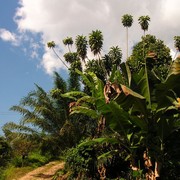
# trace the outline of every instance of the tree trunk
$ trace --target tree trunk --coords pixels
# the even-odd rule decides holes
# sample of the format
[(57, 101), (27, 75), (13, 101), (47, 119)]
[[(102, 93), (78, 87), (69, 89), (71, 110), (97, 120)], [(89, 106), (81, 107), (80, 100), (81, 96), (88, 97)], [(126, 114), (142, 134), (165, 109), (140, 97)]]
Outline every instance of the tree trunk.
[(126, 35), (127, 47), (126, 46), (127, 50), (127, 54), (125, 55), (127, 55), (126, 60), (127, 62), (128, 56), (128, 27), (126, 27)]

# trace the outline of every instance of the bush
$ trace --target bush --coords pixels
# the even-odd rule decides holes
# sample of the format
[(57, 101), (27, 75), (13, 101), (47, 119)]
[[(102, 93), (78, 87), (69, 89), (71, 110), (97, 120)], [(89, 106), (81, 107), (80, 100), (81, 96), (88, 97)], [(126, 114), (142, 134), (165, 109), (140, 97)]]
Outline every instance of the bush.
[(2, 167), (7, 165), (7, 164), (10, 160), (12, 157), (12, 150), (9, 144), (5, 138), (0, 136), (0, 168), (2, 165)]
[(69, 179), (74, 178), (80, 177), (87, 178), (98, 178), (97, 164), (97, 160), (95, 150), (93, 146), (85, 146), (81, 147), (77, 146), (78, 147), (70, 149), (67, 151), (66, 158), (66, 163), (65, 168), (69, 169), (71, 173)]
[(39, 152), (32, 152), (32, 154), (31, 152), (27, 158), (28, 164), (31, 166), (36, 167), (41, 166), (49, 162), (50, 158), (51, 158), (50, 155), (45, 155), (45, 156), (40, 154)]
[(11, 161), (11, 165), (17, 167), (24, 167), (26, 166), (37, 167), (41, 166), (45, 164), (50, 161), (51, 156), (48, 155), (44, 156), (46, 155), (42, 155), (38, 152), (31, 152), (30, 154), (24, 157), (20, 156), (15, 156)]
[[(70, 171), (71, 174), (69, 178), (70, 179), (78, 178), (83, 179), (99, 179), (104, 176), (108, 179), (110, 179), (119, 178), (119, 177), (128, 179), (131, 175), (132, 173), (130, 168), (130, 162), (124, 159), (126, 159), (127, 155), (123, 148), (118, 145), (112, 145), (108, 143), (103, 144), (93, 143), (89, 143), (87, 140), (87, 143), (82, 143), (78, 146), (67, 151), (66, 158), (66, 160), (65, 169)], [(117, 149), (113, 152), (112, 149)], [(103, 171), (104, 169), (104, 173), (103, 175)]]
[(15, 167), (22, 167), (23, 166), (22, 157), (20, 156), (15, 156), (11, 161), (11, 163), (10, 164)]

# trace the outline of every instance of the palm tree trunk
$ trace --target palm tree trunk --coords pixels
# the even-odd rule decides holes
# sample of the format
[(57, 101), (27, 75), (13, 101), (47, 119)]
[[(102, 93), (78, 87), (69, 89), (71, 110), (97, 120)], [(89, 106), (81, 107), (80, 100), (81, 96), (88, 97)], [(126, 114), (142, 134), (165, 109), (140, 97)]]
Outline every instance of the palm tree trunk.
[(68, 46), (68, 51), (71, 52), (69, 43)]
[(128, 27), (126, 27), (126, 35), (127, 47), (126, 46), (127, 50), (127, 55), (126, 60), (127, 62), (128, 56)]
[(67, 65), (65, 63), (56, 52), (54, 49), (55, 48), (51, 48), (53, 49), (53, 51), (58, 58), (58, 60), (59, 58), (61, 62), (65, 65), (67, 69), (69, 69)]
[(144, 33), (143, 44), (143, 59), (145, 63), (145, 31), (144, 29)]

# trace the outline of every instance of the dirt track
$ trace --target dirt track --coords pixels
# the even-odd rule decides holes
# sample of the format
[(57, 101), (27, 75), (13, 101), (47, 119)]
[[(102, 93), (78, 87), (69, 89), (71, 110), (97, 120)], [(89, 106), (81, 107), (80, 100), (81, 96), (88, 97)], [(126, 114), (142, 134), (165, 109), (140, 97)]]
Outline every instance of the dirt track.
[(44, 166), (38, 168), (28, 173), (24, 176), (17, 180), (52, 180), (53, 175), (55, 174), (57, 170), (62, 169), (64, 166), (64, 162), (60, 162), (54, 161), (56, 162), (51, 162), (47, 164)]

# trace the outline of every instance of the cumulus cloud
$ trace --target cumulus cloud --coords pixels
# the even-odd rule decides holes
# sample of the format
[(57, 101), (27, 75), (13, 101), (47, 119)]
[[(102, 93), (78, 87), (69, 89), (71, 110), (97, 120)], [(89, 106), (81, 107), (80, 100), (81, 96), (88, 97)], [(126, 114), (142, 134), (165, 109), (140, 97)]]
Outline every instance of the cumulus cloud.
[[(149, 15), (151, 19), (150, 25), (148, 33), (152, 34), (163, 40), (173, 49), (173, 37), (180, 32), (180, 21), (178, 21), (180, 14), (178, 9), (180, 5), (180, 0), (148, 0), (150, 1), (138, 0), (135, 4), (135, 0), (118, 1), (120, 0), (73, 0), (69, 1), (65, 0), (45, 0), (47, 1), (39, 0), (34, 1), (24, 0), (19, 0), (20, 5), (16, 12), (14, 19), (17, 24), (20, 33), (24, 33), (28, 32), (41, 34), (41, 40), (44, 47), (44, 55), (42, 55), (42, 60), (41, 64), (48, 74), (53, 70), (57, 70), (60, 68), (64, 68), (64, 66), (54, 55), (46, 46), (47, 42), (54, 40), (60, 47), (60, 57), (65, 50), (62, 40), (63, 39), (68, 36), (75, 38), (76, 35), (81, 34), (88, 36), (91, 31), (98, 29), (102, 31), (104, 36), (104, 50), (106, 53), (111, 45), (119, 45), (125, 53), (125, 44), (126, 40), (125, 35), (125, 29), (121, 22), (121, 16), (127, 13), (133, 15), (134, 21), (132, 28), (129, 31), (129, 43), (131, 47), (137, 42), (138, 42), (143, 34), (137, 20), (140, 15)], [(37, 57), (35, 51), (33, 57)]]
[(42, 58), (42, 60), (41, 64), (45, 69), (48, 74), (52, 75), (54, 71), (56, 71), (60, 69), (60, 68), (65, 69), (67, 68), (63, 65), (63, 64), (57, 57), (53, 52), (45, 52)]
[(17, 45), (18, 44), (18, 40), (16, 35), (13, 33), (5, 29), (1, 28), (0, 31), (0, 38), (4, 41), (10, 42), (14, 45)]

